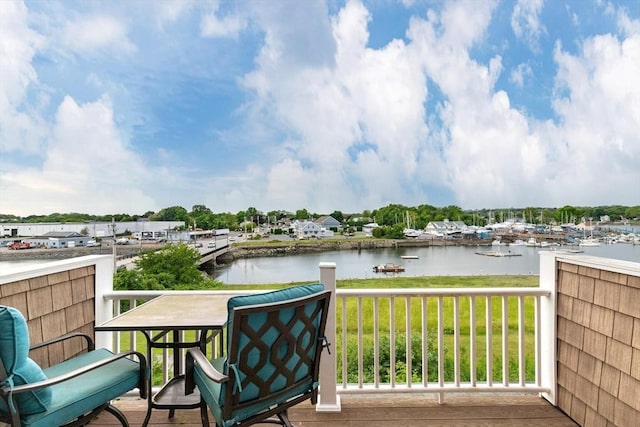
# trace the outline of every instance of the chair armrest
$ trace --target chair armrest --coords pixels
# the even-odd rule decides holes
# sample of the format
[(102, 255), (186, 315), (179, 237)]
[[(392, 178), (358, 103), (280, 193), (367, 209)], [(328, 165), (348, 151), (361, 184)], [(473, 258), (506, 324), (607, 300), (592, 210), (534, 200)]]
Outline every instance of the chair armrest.
[(95, 345), (93, 339), (89, 335), (82, 333), (69, 333), (56, 338), (39, 343), (34, 345), (30, 347), (30, 350), (34, 350), (40, 348), (45, 347), (52, 344), (67, 340), (78, 337), (85, 339), (88, 347), (88, 351), (92, 351), (95, 350)]
[(146, 398), (148, 392), (146, 379), (147, 371), (147, 363), (144, 355), (136, 351), (129, 351), (120, 353), (107, 358), (87, 365), (81, 368), (71, 371), (59, 376), (53, 377), (43, 381), (10, 387), (6, 386), (0, 389), (0, 394), (7, 395), (11, 392), (14, 393), (21, 393), (40, 389), (60, 383), (102, 367), (123, 358), (134, 355), (138, 358), (140, 366), (140, 394), (142, 398)]
[(186, 372), (185, 385), (185, 394), (187, 395), (192, 393), (195, 388), (195, 384), (193, 376), (194, 366), (197, 365), (201, 368), (204, 374), (213, 381), (219, 383), (224, 383), (228, 381), (229, 377), (215, 369), (199, 348), (192, 348), (187, 351), (185, 365)]

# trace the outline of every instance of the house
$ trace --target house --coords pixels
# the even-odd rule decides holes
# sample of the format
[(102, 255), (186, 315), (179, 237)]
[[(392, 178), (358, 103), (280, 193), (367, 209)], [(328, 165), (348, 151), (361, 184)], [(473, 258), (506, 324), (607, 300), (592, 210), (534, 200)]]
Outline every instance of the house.
[(327, 230), (339, 231), (342, 227), (342, 224), (337, 220), (331, 216), (330, 215), (326, 215), (320, 217), (314, 221), (314, 222)]
[(439, 237), (443, 237), (447, 234), (448, 230), (447, 222), (441, 221), (430, 221), (425, 228), (425, 233), (428, 234)]
[(322, 227), (318, 224), (312, 221), (299, 221), (297, 220), (292, 223), (293, 235), (299, 239), (317, 238), (321, 237)]
[(300, 239), (333, 237), (334, 235), (333, 231), (325, 228), (321, 226), (317, 223), (313, 221), (301, 221), (295, 220), (291, 225), (291, 236)]

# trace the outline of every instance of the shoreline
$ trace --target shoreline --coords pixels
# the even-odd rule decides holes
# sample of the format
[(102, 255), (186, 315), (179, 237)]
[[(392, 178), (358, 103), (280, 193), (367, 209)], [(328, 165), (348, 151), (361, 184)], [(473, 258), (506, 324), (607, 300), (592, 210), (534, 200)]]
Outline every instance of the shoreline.
[[(456, 239), (452, 240), (442, 239), (358, 239), (343, 238), (327, 240), (316, 239), (312, 240), (264, 240), (248, 241), (238, 244), (230, 244), (228, 252), (217, 258), (217, 263), (222, 264), (230, 263), (236, 260), (249, 258), (286, 256), (329, 251), (343, 250), (383, 249), (387, 248), (467, 246), (480, 247), (491, 246), (492, 239)], [(85, 247), (50, 249), (41, 249), (37, 248), (21, 250), (11, 250), (4, 248), (0, 251), (0, 261), (35, 260), (58, 260), (90, 255), (110, 255), (113, 247), (105, 245), (100, 247)], [(164, 244), (151, 244), (147, 243), (142, 245), (125, 245), (117, 246), (117, 253), (118, 259), (128, 258), (136, 256), (143, 252), (155, 250), (162, 248)], [(546, 235), (527, 235), (539, 239), (550, 239), (564, 242), (565, 238)]]

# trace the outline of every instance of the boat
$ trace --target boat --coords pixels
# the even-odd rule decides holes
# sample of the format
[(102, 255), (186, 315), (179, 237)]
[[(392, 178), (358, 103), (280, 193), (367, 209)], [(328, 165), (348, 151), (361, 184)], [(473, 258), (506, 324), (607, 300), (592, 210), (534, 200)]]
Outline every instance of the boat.
[(518, 253), (507, 252), (495, 251), (477, 251), (479, 252), (475, 252), (475, 254), (479, 255), (495, 257), (507, 257), (522, 256), (522, 254)]
[(395, 273), (400, 272), (404, 272), (405, 268), (402, 266), (392, 263), (387, 263), (385, 264), (381, 264), (373, 266), (373, 272), (378, 273), (382, 273), (393, 272)]
[(590, 238), (582, 239), (579, 244), (579, 246), (587, 247), (591, 247), (600, 246), (600, 242), (596, 239), (591, 237)]
[(491, 245), (494, 246), (502, 246), (506, 245), (505, 243), (501, 242), (500, 238), (496, 238), (496, 239), (492, 241)]
[[(600, 246), (600, 241), (597, 239), (593, 237), (593, 227), (590, 218), (589, 223), (590, 234), (589, 237), (584, 236), (584, 238), (580, 240), (579, 245), (579, 246), (590, 247)], [(585, 229), (586, 231), (586, 226)]]
[(418, 230), (407, 228), (406, 227), (403, 231), (403, 234), (408, 238), (416, 238), (420, 236), (421, 236), (422, 232)]
[(419, 259), (419, 256), (415, 255), (403, 255), (399, 258), (404, 259)]
[(514, 241), (510, 243), (509, 242), (509, 246), (526, 246), (526, 242), (524, 240), (518, 239)]

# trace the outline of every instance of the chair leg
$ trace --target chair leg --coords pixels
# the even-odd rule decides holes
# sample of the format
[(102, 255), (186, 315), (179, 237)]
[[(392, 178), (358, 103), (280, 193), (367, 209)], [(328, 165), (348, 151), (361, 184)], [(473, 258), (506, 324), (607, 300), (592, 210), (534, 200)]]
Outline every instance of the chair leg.
[(289, 420), (287, 411), (285, 408), (285, 410), (277, 414), (278, 417), (284, 427), (293, 427), (293, 425)]
[(129, 427), (129, 425), (128, 421), (123, 413), (117, 408), (110, 404), (105, 408), (105, 411), (109, 412), (119, 420), (122, 426), (123, 427)]
[(208, 412), (208, 408), (206, 403), (201, 398), (200, 405), (200, 411), (202, 426), (204, 427), (208, 427), (209, 425)]

